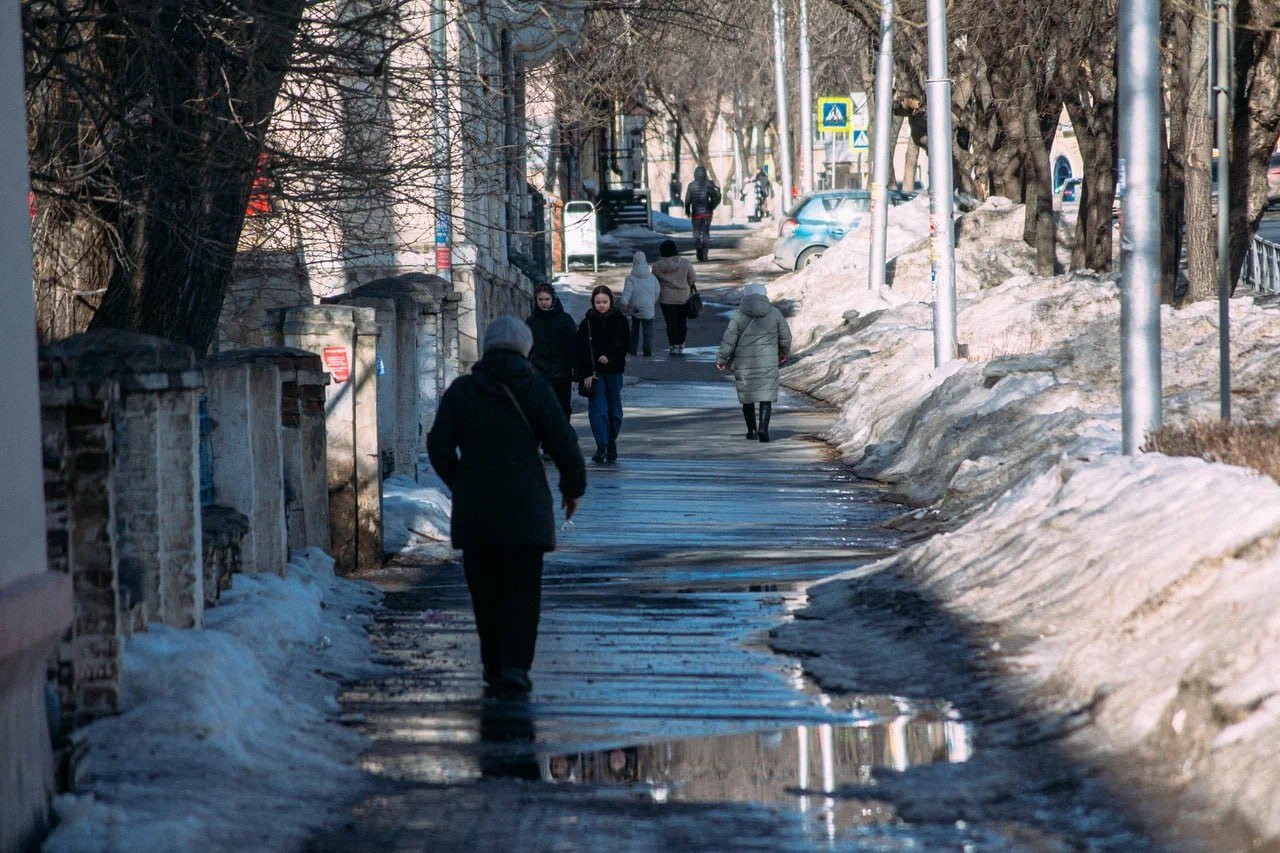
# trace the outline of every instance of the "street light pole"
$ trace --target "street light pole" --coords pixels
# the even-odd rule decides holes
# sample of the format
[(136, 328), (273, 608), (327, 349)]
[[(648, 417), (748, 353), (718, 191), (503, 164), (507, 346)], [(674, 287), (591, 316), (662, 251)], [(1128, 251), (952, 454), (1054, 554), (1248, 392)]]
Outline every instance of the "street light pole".
[(1120, 168), (1123, 185), (1121, 251), (1122, 276), (1121, 313), (1122, 426), (1123, 452), (1129, 456), (1139, 452), (1148, 435), (1161, 427), (1160, 301), (1159, 292), (1161, 277), (1160, 162), (1159, 141), (1161, 137), (1162, 110), (1160, 84), (1160, 0), (1120, 0), (1118, 22), (1118, 120)]
[(432, 125), (434, 155), (437, 160), (437, 184), (433, 200), (435, 211), (435, 263), (437, 274), (447, 281), (452, 281), (452, 235), (451, 231), (452, 193), (451, 147), (448, 84), (448, 72), (446, 0), (432, 0), (430, 16), (432, 60), (435, 64), (434, 79), (438, 107), (434, 110)]
[(872, 237), (868, 275), (868, 288), (875, 291), (884, 286), (886, 281), (888, 184), (894, 140), (890, 139), (892, 132), (893, 79), (893, 24), (894, 0), (882, 0), (880, 26), (880, 47), (876, 75), (876, 89), (875, 146), (871, 189), (872, 211)]
[(946, 0), (927, 0), (928, 51), (927, 118), (929, 149), (931, 212), (930, 228), (932, 240), (934, 299), (934, 362), (937, 367), (957, 357), (953, 195), (951, 85), (948, 69), (947, 46)]
[(812, 192), (814, 188), (813, 102), (812, 90), (810, 46), (809, 44), (807, 0), (799, 0), (799, 75), (800, 141), (800, 190), (802, 194)]
[(784, 216), (790, 205), (792, 185), (792, 169), (790, 149), (788, 109), (785, 70), (785, 31), (782, 6), (780, 0), (772, 0), (774, 40), (775, 88), (776, 110), (776, 125), (779, 147), (778, 156), (779, 162), (778, 166), (782, 184), (780, 196)]
[(1229, 130), (1232, 120), (1232, 96), (1230, 33), (1233, 12), (1230, 0), (1214, 0), (1213, 35), (1216, 52), (1215, 87), (1216, 145), (1219, 153), (1217, 170), (1218, 180), (1217, 243), (1218, 263), (1220, 416), (1223, 422), (1231, 421), (1230, 312), (1229, 302), (1231, 279), (1229, 229), (1230, 197), (1229, 190)]

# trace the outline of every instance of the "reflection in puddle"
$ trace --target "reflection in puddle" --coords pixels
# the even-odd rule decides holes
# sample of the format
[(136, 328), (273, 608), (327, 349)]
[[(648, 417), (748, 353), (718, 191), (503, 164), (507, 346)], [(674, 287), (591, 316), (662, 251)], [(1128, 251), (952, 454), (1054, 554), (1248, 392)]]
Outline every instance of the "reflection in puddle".
[[(972, 756), (971, 728), (948, 711), (919, 711), (874, 722), (808, 725), (750, 733), (686, 739), (594, 751), (567, 753), (544, 753), (535, 745), (532, 730), (510, 704), (481, 728), (482, 740), (495, 749), (483, 762), (482, 775), (534, 779), (557, 784), (592, 786), (594, 794), (608, 794), (611, 786), (617, 795), (641, 797), (656, 802), (746, 802), (787, 806), (811, 816), (832, 833), (842, 829), (894, 822), (893, 810), (882, 803), (826, 796), (842, 785), (872, 785), (874, 769), (901, 770), (941, 762), (964, 762)], [(525, 748), (511, 751), (518, 742)]]

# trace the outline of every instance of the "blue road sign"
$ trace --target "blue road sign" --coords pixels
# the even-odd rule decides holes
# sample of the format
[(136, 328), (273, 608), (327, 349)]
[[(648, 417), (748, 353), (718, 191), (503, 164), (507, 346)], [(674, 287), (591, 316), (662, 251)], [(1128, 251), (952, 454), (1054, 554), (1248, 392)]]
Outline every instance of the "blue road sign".
[(866, 129), (856, 129), (852, 131), (851, 140), (851, 149), (855, 151), (869, 151), (869, 137)]
[(832, 132), (847, 132), (851, 129), (852, 99), (845, 97), (824, 97), (818, 99), (818, 130), (823, 133)]

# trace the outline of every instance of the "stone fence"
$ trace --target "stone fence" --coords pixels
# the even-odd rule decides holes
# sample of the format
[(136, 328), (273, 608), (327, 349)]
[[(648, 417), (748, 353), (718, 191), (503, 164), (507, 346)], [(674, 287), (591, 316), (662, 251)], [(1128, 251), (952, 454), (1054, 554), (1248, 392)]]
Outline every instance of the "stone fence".
[[(349, 575), (382, 562), (382, 479), (393, 474), (414, 477), (441, 392), (458, 373), (458, 304), (446, 282), (433, 276), (412, 274), (375, 281), (329, 303), (276, 308), (264, 322), (263, 346), (222, 351), (200, 361), (190, 348), (157, 338), (116, 331), (90, 331), (39, 350), (47, 552), (51, 571), (68, 574), (74, 594), (73, 620), (50, 666), (64, 732), (120, 709), (123, 648), (129, 636), (153, 623), (197, 630), (236, 572), (285, 573), (290, 552), (315, 546), (333, 555), (337, 571)], [(75, 779), (79, 753), (72, 737), (56, 756), (62, 780)]]

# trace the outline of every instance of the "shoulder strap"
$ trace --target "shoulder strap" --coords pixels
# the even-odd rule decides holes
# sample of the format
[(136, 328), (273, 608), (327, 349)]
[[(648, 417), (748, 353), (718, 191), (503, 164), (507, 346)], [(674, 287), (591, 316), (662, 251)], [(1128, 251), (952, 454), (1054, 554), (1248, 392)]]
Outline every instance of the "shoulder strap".
[(532, 434), (536, 437), (536, 432), (517, 399), (508, 386), (503, 381), (495, 380), (496, 383), (514, 406), (521, 419)]

